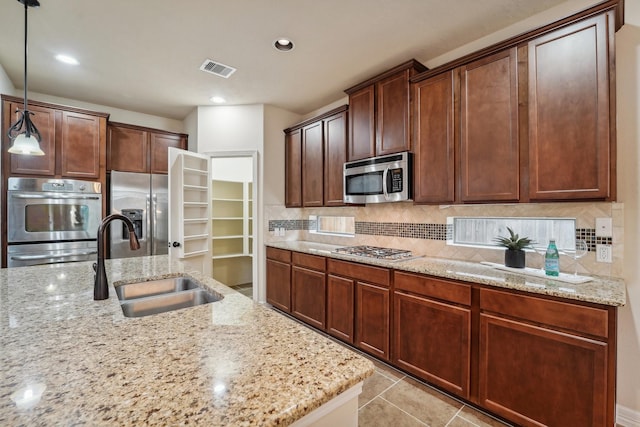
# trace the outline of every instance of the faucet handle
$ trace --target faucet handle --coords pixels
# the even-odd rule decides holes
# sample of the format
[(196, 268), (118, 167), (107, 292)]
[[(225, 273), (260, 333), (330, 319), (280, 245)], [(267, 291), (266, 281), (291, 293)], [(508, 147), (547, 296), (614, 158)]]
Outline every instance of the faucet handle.
[(97, 263), (93, 263), (92, 265), (94, 272), (97, 272)]

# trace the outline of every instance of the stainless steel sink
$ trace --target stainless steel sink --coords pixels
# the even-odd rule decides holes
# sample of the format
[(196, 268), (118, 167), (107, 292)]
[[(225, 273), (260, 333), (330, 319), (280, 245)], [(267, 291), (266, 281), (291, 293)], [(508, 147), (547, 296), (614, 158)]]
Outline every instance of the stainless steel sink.
[(120, 301), (123, 312), (126, 317), (141, 317), (219, 301), (223, 297), (203, 289), (196, 281), (187, 277), (177, 277), (173, 278), (127, 284), (116, 287), (116, 292)]
[(123, 301), (157, 295), (177, 292), (194, 289), (200, 289), (200, 285), (192, 279), (187, 277), (177, 277), (164, 279), (127, 284), (116, 287), (116, 292), (119, 300)]

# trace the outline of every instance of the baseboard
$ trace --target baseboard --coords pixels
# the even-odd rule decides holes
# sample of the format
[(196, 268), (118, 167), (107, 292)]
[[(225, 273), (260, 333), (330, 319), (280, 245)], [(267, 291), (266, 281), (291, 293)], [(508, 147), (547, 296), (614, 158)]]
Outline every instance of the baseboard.
[(616, 424), (620, 426), (627, 427), (640, 427), (640, 412), (635, 411), (620, 405), (616, 405)]

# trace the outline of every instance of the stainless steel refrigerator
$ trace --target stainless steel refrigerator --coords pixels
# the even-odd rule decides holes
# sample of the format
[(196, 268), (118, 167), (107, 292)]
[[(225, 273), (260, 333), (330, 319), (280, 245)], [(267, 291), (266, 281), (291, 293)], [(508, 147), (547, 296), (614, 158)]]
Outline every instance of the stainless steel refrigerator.
[(137, 236), (141, 246), (139, 250), (132, 251), (129, 247), (128, 233), (126, 227), (121, 221), (110, 223), (110, 258), (121, 258), (152, 255), (168, 254), (168, 175), (122, 172), (112, 171), (110, 178), (110, 205), (111, 213), (120, 213), (130, 218), (134, 224)]

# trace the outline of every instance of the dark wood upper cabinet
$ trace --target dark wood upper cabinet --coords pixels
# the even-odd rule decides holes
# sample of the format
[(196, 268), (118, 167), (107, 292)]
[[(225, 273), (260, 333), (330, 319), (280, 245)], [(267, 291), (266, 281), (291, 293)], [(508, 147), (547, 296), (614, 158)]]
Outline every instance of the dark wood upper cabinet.
[[(105, 171), (106, 123), (107, 114), (93, 112), (43, 103), (36, 101), (29, 101), (29, 111), (34, 113), (31, 118), (41, 135), (40, 145), (45, 154), (44, 156), (28, 156), (9, 154), (4, 157), (11, 175), (29, 175), (49, 177), (95, 180), (103, 181)], [(11, 97), (3, 96), (4, 124), (3, 138), (9, 127), (17, 118), (16, 109), (23, 109), (23, 103)], [(7, 150), (11, 143), (6, 137)]]
[(109, 124), (108, 131), (109, 149), (107, 159), (108, 170), (112, 170), (133, 172), (144, 173), (148, 171), (148, 162), (147, 155), (149, 142), (148, 137), (148, 132), (143, 129), (110, 125)]
[(302, 193), (303, 201), (302, 205), (306, 207), (323, 206), (324, 167), (323, 156), (324, 156), (323, 139), (323, 127), (322, 120), (313, 124), (306, 126), (302, 129)]
[(608, 1), (561, 20), (496, 44), (411, 78), (413, 98), (413, 140), (416, 166), (414, 170), (415, 203), (465, 203), (594, 200), (614, 201), (616, 196), (615, 90), (614, 33), (621, 8), (618, 1)]
[(497, 201), (519, 201), (519, 175), (520, 171), (518, 131), (517, 66), (516, 49), (513, 48), (471, 63), (460, 68), (460, 101), (461, 105), (460, 122), (460, 197), (462, 202)]
[(455, 126), (456, 120), (454, 94), (459, 93), (454, 87), (457, 81), (457, 71), (449, 71), (413, 85), (415, 110), (414, 115), (414, 203), (453, 203), (455, 199), (455, 178), (456, 174), (455, 159)]
[(168, 174), (168, 150), (170, 147), (183, 149), (187, 149), (187, 135), (171, 134), (167, 133), (151, 132), (150, 137), (149, 158), (150, 156), (150, 173), (161, 174)]
[(410, 150), (410, 119), (411, 115), (410, 104), (411, 97), (409, 81), (410, 77), (420, 72), (426, 71), (426, 67), (414, 60), (411, 60), (344, 91), (349, 95), (349, 137), (347, 157), (349, 161)]
[(614, 70), (614, 12), (608, 12), (562, 28), (528, 42), (529, 146), (529, 199), (534, 200), (593, 199), (615, 199), (615, 143), (611, 127), (615, 128), (615, 103), (610, 100), (616, 90), (611, 86)]
[(348, 160), (354, 160), (367, 158), (375, 155), (376, 140), (375, 133), (375, 86), (371, 85), (349, 94), (349, 129), (348, 152), (347, 156)]
[(120, 123), (110, 122), (108, 132), (108, 142), (107, 169), (128, 172), (168, 174), (168, 147), (187, 149), (188, 135), (168, 132), (155, 129)]
[(285, 207), (302, 207), (302, 130), (299, 128), (285, 132)]
[(61, 175), (65, 177), (72, 177), (78, 179), (100, 179), (100, 171), (105, 169), (106, 151), (106, 145), (104, 144), (106, 127), (104, 121), (99, 117), (72, 112), (63, 111), (62, 116), (62, 124), (61, 129), (62, 135), (60, 149)]
[(324, 197), (324, 206), (341, 206), (345, 204), (343, 198), (344, 194), (343, 166), (346, 161), (347, 141), (347, 121), (348, 113), (346, 110), (324, 119), (324, 189), (323, 193)]
[(285, 134), (285, 207), (315, 206), (344, 206), (343, 195), (343, 166), (346, 161), (348, 106), (344, 105), (284, 130)]
[[(30, 118), (40, 133), (41, 137), (40, 146), (46, 155), (43, 156), (30, 156), (9, 154), (10, 171), (12, 175), (34, 175), (55, 177), (56, 173), (56, 110), (49, 108), (29, 105), (29, 111), (34, 113)], [(3, 153), (11, 146), (11, 142), (6, 136), (6, 132), (9, 128), (18, 118), (16, 111), (23, 109), (23, 102), (18, 103), (10, 101), (5, 101), (3, 105), (4, 117), (5, 124), (3, 127), (2, 139), (7, 141), (3, 148)]]

